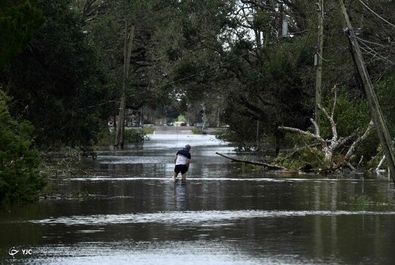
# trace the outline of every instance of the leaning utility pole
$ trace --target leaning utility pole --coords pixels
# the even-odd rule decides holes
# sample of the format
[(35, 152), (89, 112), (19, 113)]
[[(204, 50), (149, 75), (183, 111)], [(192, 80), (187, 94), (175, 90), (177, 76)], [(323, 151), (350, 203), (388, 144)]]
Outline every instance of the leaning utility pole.
[(350, 42), (352, 49), (355, 63), (358, 69), (359, 74), (363, 82), (364, 87), (368, 101), (373, 121), (381, 143), (383, 147), (385, 156), (387, 160), (388, 165), (390, 172), (390, 176), (395, 184), (395, 157), (392, 143), (391, 138), (376, 95), (368, 72), (354, 31), (352, 26), (345, 6), (343, 0), (339, 0), (341, 10), (344, 16), (347, 28), (345, 30)]
[(128, 35), (128, 25), (126, 20), (125, 25), (125, 30), (124, 49), (123, 53), (124, 57), (123, 78), (120, 102), (119, 115), (119, 119), (116, 127), (115, 142), (114, 146), (119, 147), (123, 150), (124, 142), (125, 119), (126, 103), (126, 88), (128, 83), (129, 75), (129, 70), (131, 54), (133, 44), (135, 27), (132, 24), (130, 27), (130, 32)]
[(315, 56), (316, 75), (315, 96), (315, 120), (318, 125), (319, 123), (319, 105), (321, 105), (322, 83), (322, 66), (323, 56), (324, 22), (324, 0), (318, 0), (317, 7), (318, 5), (318, 35), (317, 50)]

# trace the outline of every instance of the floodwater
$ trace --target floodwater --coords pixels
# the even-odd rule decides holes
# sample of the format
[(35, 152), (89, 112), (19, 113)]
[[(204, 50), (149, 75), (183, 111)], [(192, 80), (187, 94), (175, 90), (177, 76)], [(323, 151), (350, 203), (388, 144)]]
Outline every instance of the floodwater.
[[(394, 185), (387, 178), (376, 178), (360, 175), (327, 177), (323, 176), (269, 173), (229, 161), (216, 155), (215, 151), (232, 155), (232, 148), (208, 135), (179, 134), (154, 134), (143, 148), (120, 151), (101, 151), (96, 161), (86, 160), (82, 164), (91, 174), (49, 179), (54, 195), (34, 205), (3, 210), (0, 214), (0, 264), (74, 264), (134, 264), (187, 265), (318, 264), (395, 264), (395, 200)], [(177, 149), (187, 143), (191, 144), (193, 162), (187, 182), (171, 182), (174, 155)]]

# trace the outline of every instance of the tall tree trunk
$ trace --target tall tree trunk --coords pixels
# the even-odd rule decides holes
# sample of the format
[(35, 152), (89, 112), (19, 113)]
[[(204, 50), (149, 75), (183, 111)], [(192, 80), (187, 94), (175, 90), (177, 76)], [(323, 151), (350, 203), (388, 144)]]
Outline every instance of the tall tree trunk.
[(125, 118), (126, 104), (126, 89), (128, 82), (129, 76), (129, 72), (131, 53), (133, 45), (135, 27), (132, 24), (130, 27), (130, 33), (128, 33), (128, 25), (126, 20), (125, 25), (125, 32), (124, 49), (123, 54), (124, 52), (124, 61), (122, 86), (120, 102), (119, 115), (119, 119), (117, 124), (115, 138), (115, 142), (114, 146), (118, 147), (123, 149), (124, 145)]

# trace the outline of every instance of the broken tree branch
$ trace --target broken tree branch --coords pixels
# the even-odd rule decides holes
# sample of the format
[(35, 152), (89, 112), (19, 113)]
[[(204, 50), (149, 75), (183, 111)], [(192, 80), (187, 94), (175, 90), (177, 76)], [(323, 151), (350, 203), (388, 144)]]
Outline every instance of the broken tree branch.
[(315, 131), (315, 135), (318, 137), (320, 137), (320, 130), (318, 125), (314, 119), (310, 118), (310, 120), (314, 127)]
[(371, 120), (363, 135), (357, 138), (352, 144), (348, 150), (344, 158), (345, 161), (348, 161), (351, 157), (355, 150), (355, 149), (359, 143), (363, 141), (368, 137), (370, 133), (373, 128), (374, 124)]
[[(319, 105), (319, 109), (323, 112), (325, 116), (329, 121), (331, 125), (333, 135), (331, 140), (326, 140), (322, 138), (319, 134), (319, 127), (317, 123), (312, 119), (310, 119), (315, 129), (315, 133), (313, 133), (296, 128), (283, 126), (277, 127), (280, 129), (304, 135), (317, 140), (321, 143), (323, 153), (325, 157), (324, 160), (330, 169), (336, 169), (341, 167), (348, 166), (350, 169), (355, 170), (355, 167), (352, 166), (350, 162), (354, 154), (356, 147), (363, 141), (368, 137), (374, 125), (373, 121), (370, 122), (364, 133), (360, 136), (352, 143), (344, 157), (342, 161), (334, 164), (333, 157), (334, 151), (343, 145), (356, 136), (356, 133), (351, 134), (350, 136), (344, 137), (338, 137), (336, 125), (333, 116), (335, 105), (334, 103), (330, 116), (324, 108)], [(336, 102), (336, 95), (335, 100)]]
[(332, 136), (331, 145), (333, 145), (337, 142), (338, 138), (338, 136), (336, 124), (333, 117), (328, 114), (327, 110), (320, 105), (318, 105), (318, 107), (324, 114), (330, 123), (332, 132)]
[(319, 141), (321, 144), (326, 145), (326, 141), (320, 135), (314, 134), (308, 131), (304, 131), (300, 129), (296, 128), (283, 126), (279, 126), (278, 129), (301, 134), (315, 139)]
[(381, 167), (385, 160), (385, 155), (383, 155), (380, 161), (375, 170), (376, 172), (380, 172), (381, 171)]
[(230, 160), (233, 162), (237, 162), (249, 164), (263, 166), (269, 168), (267, 169), (276, 170), (285, 170), (285, 168), (280, 166), (270, 164), (262, 162), (256, 161), (242, 160), (230, 157), (220, 153), (216, 152), (216, 154), (220, 156)]

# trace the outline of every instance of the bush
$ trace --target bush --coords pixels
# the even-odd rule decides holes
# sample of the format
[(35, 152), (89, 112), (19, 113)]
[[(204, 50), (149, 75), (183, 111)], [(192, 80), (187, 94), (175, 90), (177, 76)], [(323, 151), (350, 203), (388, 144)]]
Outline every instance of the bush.
[(125, 140), (125, 144), (138, 144), (143, 143), (144, 139), (144, 134), (143, 130), (139, 129), (125, 129), (124, 140)]
[[(145, 127), (142, 129), (135, 129), (125, 128), (125, 132), (124, 136), (125, 144), (142, 144), (145, 139), (149, 139), (147, 135), (152, 133), (156, 130), (152, 127)], [(101, 146), (106, 146), (113, 145), (114, 143), (115, 134), (115, 130), (111, 132), (106, 128), (101, 130), (101, 131), (98, 135), (98, 140), (96, 144), (96, 145)]]
[(12, 118), (8, 109), (8, 99), (4, 93), (0, 89), (0, 201), (7, 200), (11, 202), (30, 202), (38, 199), (39, 193), (45, 185), (44, 176), (40, 173), (41, 161), (38, 151), (33, 147), (32, 134), (33, 127), (26, 121), (19, 122)]
[(149, 134), (153, 134), (155, 130), (155, 128), (151, 127), (144, 127), (143, 129), (144, 133), (144, 137), (145, 136)]

